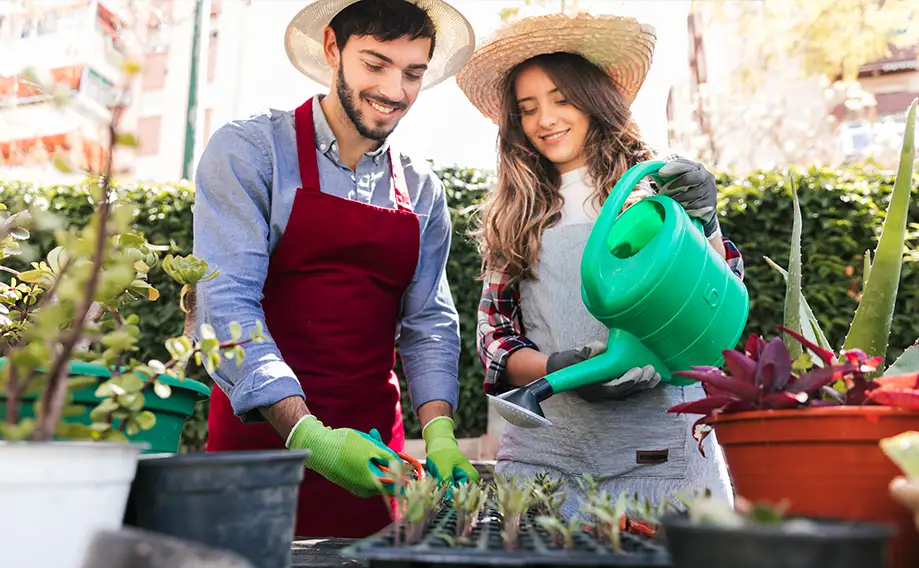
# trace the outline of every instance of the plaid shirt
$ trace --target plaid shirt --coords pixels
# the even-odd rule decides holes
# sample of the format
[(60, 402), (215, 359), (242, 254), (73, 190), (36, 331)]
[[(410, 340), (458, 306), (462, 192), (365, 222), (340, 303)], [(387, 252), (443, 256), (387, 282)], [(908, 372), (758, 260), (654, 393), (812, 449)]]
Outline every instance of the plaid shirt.
[[(538, 350), (538, 346), (525, 336), (525, 332), (520, 316), (520, 300), (518, 288), (509, 282), (509, 275), (499, 270), (489, 269), (485, 274), (482, 294), (478, 308), (477, 323), (477, 348), (479, 357), (485, 367), (484, 389), (486, 393), (495, 394), (507, 389), (504, 377), (508, 357), (514, 352), (522, 348)], [(728, 264), (733, 273), (743, 280), (744, 274), (743, 257), (734, 243), (722, 236)], [(669, 155), (666, 160), (673, 159)]]

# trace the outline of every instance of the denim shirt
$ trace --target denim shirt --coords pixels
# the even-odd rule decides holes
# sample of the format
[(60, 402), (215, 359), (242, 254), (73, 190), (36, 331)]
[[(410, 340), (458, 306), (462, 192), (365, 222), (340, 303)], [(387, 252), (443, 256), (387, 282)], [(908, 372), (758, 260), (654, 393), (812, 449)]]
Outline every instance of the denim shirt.
[[(241, 120), (229, 122), (214, 132), (204, 151), (197, 168), (194, 220), (194, 254), (220, 271), (218, 278), (196, 285), (195, 333), (204, 322), (211, 324), (222, 342), (230, 339), (229, 324), (236, 320), (246, 331), (258, 321), (266, 324), (261, 302), (268, 265), (287, 224), (300, 180), (293, 111), (272, 110)], [(458, 398), (459, 321), (445, 271), (451, 240), (452, 225), (442, 184), (427, 163), (393, 152), (402, 160), (411, 206), (419, 220), (421, 250), (413, 282), (403, 295), (400, 321), (395, 330), (411, 402), (414, 409), (431, 400), (445, 400), (456, 409)], [(229, 398), (236, 416), (259, 421), (257, 407), (268, 406), (292, 395), (306, 398), (299, 382), (273, 342), (251, 343), (244, 345), (245, 359), (241, 366), (225, 358), (211, 376)], [(362, 156), (355, 171), (340, 163), (338, 145), (316, 96), (312, 105), (321, 191), (338, 197), (395, 209), (393, 185), (387, 141), (378, 149)], [(370, 227), (348, 227), (343, 230), (374, 230)]]

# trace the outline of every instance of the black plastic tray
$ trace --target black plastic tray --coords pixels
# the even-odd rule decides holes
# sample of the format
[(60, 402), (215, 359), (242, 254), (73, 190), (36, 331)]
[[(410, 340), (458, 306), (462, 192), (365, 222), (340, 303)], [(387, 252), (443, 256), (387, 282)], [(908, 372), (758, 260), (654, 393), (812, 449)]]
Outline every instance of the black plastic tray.
[(580, 532), (574, 537), (574, 546), (568, 550), (556, 544), (552, 536), (533, 520), (533, 515), (526, 516), (520, 523), (518, 547), (512, 550), (506, 549), (501, 537), (501, 517), (495, 510), (489, 509), (480, 513), (478, 523), (471, 533), (468, 542), (451, 544), (439, 535), (454, 535), (456, 518), (452, 507), (446, 507), (439, 513), (418, 542), (408, 545), (393, 546), (396, 527), (392, 525), (374, 535), (343, 549), (342, 555), (366, 562), (370, 568), (420, 568), (427, 565), (442, 567), (449, 566), (534, 566), (599, 567), (606, 566), (620, 568), (669, 567), (673, 565), (665, 547), (649, 539), (626, 533), (621, 534), (623, 552), (617, 552), (588, 533)]

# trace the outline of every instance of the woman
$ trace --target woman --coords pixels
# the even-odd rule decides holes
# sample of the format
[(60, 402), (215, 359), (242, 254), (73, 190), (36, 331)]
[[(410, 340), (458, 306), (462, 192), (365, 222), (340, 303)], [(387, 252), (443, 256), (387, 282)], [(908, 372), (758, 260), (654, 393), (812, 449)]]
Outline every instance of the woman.
[[(621, 175), (635, 163), (656, 157), (642, 139), (628, 109), (650, 68), (654, 31), (629, 18), (581, 15), (574, 18), (560, 15), (523, 19), (501, 30), (493, 39), (478, 49), (456, 80), (472, 103), (499, 126), (498, 183), (485, 202), (479, 236), (486, 275), (478, 318), (478, 352), (486, 368), (485, 390), (495, 395), (602, 352), (609, 331), (584, 308), (580, 293), (580, 254), (603, 202)], [(579, 479), (586, 473), (601, 481), (599, 488), (616, 495), (625, 490), (658, 500), (676, 493), (711, 490), (715, 497), (731, 499), (729, 479), (718, 447), (705, 458), (698, 452), (687, 416), (666, 414), (671, 406), (704, 396), (701, 385), (678, 388), (663, 384), (653, 367), (634, 370), (598, 388), (557, 394), (541, 404), (553, 426), (531, 429), (505, 424), (495, 471), (525, 476), (544, 472), (564, 479), (568, 497), (561, 511), (567, 518), (579, 509)], [(673, 156), (659, 174), (667, 181), (658, 190), (680, 202), (686, 211), (703, 222), (710, 243), (742, 278), (742, 261), (736, 248), (720, 234), (716, 209), (717, 192), (713, 176), (698, 163)], [(631, 196), (626, 207), (654, 191), (645, 181)]]

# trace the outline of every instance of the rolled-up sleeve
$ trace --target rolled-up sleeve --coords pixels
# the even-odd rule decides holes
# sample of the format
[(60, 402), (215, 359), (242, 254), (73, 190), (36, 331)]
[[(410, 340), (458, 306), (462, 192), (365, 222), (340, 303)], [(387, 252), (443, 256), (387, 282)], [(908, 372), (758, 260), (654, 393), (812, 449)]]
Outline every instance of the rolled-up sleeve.
[(507, 361), (511, 354), (520, 349), (527, 348), (538, 350), (538, 346), (532, 341), (525, 337), (520, 317), (520, 301), (517, 287), (510, 283), (509, 275), (503, 271), (490, 269), (486, 272), (477, 314), (477, 349), (479, 357), (485, 368), (484, 391), (489, 394), (497, 394), (510, 388), (506, 378)]
[[(211, 324), (221, 342), (230, 339), (230, 322), (237, 322), (246, 330), (254, 328), (257, 322), (265, 323), (261, 300), (270, 257), (269, 249), (270, 186), (273, 168), (263, 141), (242, 123), (229, 123), (216, 130), (205, 148), (197, 169), (194, 220), (194, 254), (220, 271), (218, 278), (197, 284), (195, 322)], [(241, 367), (233, 360), (221, 359), (221, 365), (210, 375), (230, 399), (234, 413), (246, 420), (259, 420), (258, 407), (271, 405), (290, 396), (305, 396), (293, 370), (284, 362), (275, 342), (260, 343), (250, 342), (244, 346), (245, 357)], [(265, 326), (265, 332), (270, 338), (270, 330)]]
[(427, 182), (433, 184), (433, 198), (431, 212), (422, 236), (417, 277), (404, 295), (399, 344), (400, 355), (412, 405), (416, 411), (421, 405), (434, 400), (448, 401), (455, 410), (458, 403), (458, 361), (460, 350), (459, 320), (446, 273), (446, 268), (451, 242), (452, 225), (442, 183), (432, 174)]

